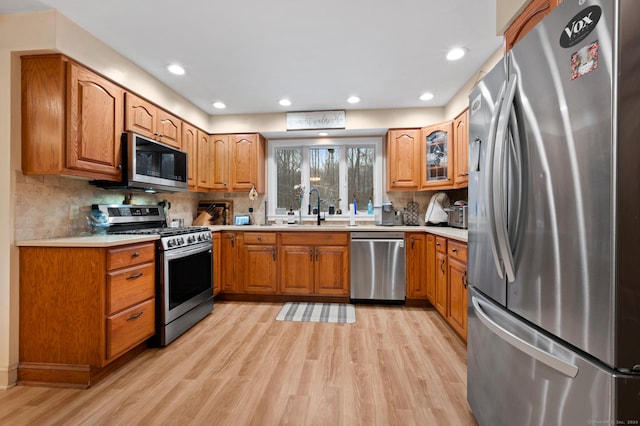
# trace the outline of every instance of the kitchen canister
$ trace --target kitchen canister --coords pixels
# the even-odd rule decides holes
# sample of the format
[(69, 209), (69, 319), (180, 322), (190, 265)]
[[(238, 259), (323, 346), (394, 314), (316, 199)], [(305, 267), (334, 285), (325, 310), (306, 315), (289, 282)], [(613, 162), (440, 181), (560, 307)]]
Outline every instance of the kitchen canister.
[(404, 224), (406, 225), (415, 226), (419, 225), (419, 212), (420, 204), (414, 201), (410, 201), (412, 202), (408, 202), (404, 214)]

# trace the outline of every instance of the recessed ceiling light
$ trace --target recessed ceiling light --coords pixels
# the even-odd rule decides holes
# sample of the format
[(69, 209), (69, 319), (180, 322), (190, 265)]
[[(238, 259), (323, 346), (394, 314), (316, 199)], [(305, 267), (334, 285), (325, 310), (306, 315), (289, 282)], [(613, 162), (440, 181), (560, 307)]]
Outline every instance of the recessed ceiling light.
[(447, 53), (446, 58), (451, 61), (454, 61), (459, 59), (463, 57), (466, 53), (465, 49), (461, 48), (454, 48)]
[(226, 108), (226, 104), (222, 102), (218, 101), (212, 104), (214, 108), (221, 109), (222, 109)]
[(357, 96), (350, 96), (347, 100), (347, 102), (352, 104), (359, 103), (361, 100), (361, 98)]
[(185, 69), (179, 65), (175, 64), (170, 64), (172, 65), (167, 66), (168, 71), (174, 74), (179, 75), (184, 75), (185, 73)]
[(281, 106), (290, 106), (292, 104), (290, 100), (288, 99), (282, 99), (278, 101)]
[(327, 132), (321, 132), (319, 133), (318, 134), (318, 135), (324, 137), (329, 135), (329, 133)]
[(424, 93), (418, 98), (423, 101), (427, 101), (432, 99), (434, 98), (434, 94), (430, 92), (425, 92), (427, 93)]

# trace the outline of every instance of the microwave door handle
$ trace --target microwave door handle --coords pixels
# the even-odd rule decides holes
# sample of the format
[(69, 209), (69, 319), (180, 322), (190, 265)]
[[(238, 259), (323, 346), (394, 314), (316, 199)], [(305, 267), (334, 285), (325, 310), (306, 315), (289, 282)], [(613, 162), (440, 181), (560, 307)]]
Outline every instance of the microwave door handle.
[(494, 206), (494, 178), (493, 174), (496, 149), (496, 133), (500, 123), (500, 113), (502, 108), (506, 82), (502, 83), (492, 114), (489, 130), (487, 145), (485, 173), (486, 183), (485, 185), (487, 218), (489, 227), (489, 241), (492, 255), (497, 273), (500, 279), (504, 278), (503, 268), (498, 251), (496, 229)]
[(510, 112), (513, 108), (513, 104), (517, 83), (517, 76), (513, 73), (510, 77), (500, 114), (499, 124), (496, 133), (496, 139), (495, 162), (493, 170), (493, 204), (494, 208), (497, 243), (507, 279), (508, 283), (515, 281), (515, 271), (512, 251), (509, 243), (506, 216), (505, 184), (506, 184), (505, 162), (507, 143), (508, 131)]

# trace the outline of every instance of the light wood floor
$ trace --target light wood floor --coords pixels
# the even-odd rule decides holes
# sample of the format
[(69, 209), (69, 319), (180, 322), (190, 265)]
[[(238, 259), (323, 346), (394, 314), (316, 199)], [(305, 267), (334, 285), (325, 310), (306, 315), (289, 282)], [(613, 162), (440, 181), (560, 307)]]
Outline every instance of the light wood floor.
[(274, 321), (282, 304), (225, 302), (216, 304), (213, 313), (167, 348), (147, 350), (127, 365), (88, 390), (79, 390), (17, 386), (0, 394), (0, 425), (85, 424), (262, 425), (476, 425), (466, 401), (466, 348), (434, 310), (408, 307), (356, 306), (356, 324), (299, 323)]

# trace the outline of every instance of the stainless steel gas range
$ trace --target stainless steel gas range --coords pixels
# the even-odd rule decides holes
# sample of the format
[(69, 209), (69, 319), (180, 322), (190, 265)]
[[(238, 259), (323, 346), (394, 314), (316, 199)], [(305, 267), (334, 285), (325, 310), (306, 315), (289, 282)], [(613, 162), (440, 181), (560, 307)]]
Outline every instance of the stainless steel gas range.
[(94, 205), (92, 209), (101, 211), (106, 215), (109, 226), (106, 231), (111, 234), (137, 234), (156, 235), (160, 237), (156, 244), (156, 334), (151, 341), (155, 346), (166, 346), (210, 313), (213, 309), (213, 282), (212, 241), (210, 229), (203, 227), (185, 227), (177, 228), (167, 227), (163, 207), (151, 205)]

